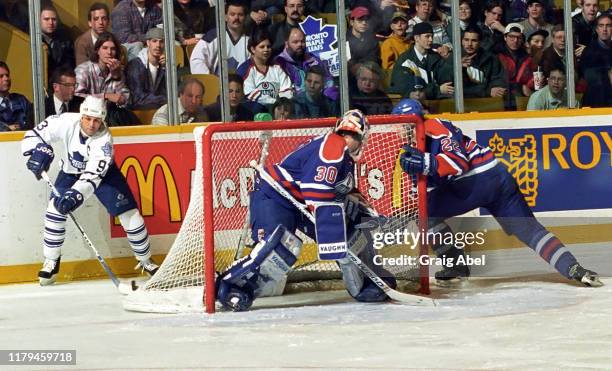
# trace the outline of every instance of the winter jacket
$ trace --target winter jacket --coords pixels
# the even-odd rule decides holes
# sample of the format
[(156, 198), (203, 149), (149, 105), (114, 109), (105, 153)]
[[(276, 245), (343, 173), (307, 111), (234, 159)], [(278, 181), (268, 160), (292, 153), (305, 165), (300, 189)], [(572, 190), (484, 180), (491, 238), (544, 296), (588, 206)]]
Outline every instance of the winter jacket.
[(506, 87), (507, 83), (504, 69), (498, 58), (493, 54), (479, 49), (476, 56), (472, 60), (471, 67), (462, 67), (464, 96), (467, 97), (490, 97), (492, 87)]
[(0, 99), (0, 132), (5, 131), (11, 131), (7, 125), (18, 123), (21, 127), (17, 130), (28, 130), (33, 128), (33, 107), (26, 97), (17, 93), (10, 93), (9, 95)]
[(128, 63), (127, 78), (127, 83), (131, 93), (131, 109), (147, 109), (158, 108), (167, 103), (166, 82), (166, 74), (165, 65), (159, 65), (156, 76), (155, 81), (153, 81), (149, 68), (148, 59), (148, 48), (140, 50), (138, 57)]
[(316, 55), (306, 52), (305, 53), (303, 61), (296, 61), (291, 57), (285, 48), (282, 53), (275, 58), (275, 63), (281, 66), (281, 67), (289, 77), (293, 84), (296, 94), (305, 91), (306, 70), (310, 67), (316, 65), (321, 66), (326, 73), (324, 80), (324, 94), (335, 101), (338, 97), (339, 93), (338, 88), (334, 85), (334, 80), (329, 71), (327, 64), (319, 59)]

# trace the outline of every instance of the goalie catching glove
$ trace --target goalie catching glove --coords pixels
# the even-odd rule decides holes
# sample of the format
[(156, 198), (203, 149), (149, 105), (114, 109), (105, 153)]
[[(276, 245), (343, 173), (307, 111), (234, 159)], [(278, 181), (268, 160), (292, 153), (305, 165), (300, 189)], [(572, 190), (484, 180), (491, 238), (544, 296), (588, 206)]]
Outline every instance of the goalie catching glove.
[(83, 195), (78, 191), (72, 188), (67, 190), (61, 195), (54, 199), (54, 205), (58, 212), (64, 215), (68, 214), (76, 209), (83, 203), (84, 199)]
[(436, 174), (437, 172), (438, 164), (436, 158), (429, 153), (424, 153), (417, 149), (408, 145), (407, 145), (402, 148), (400, 159), (400, 165), (405, 172), (409, 174), (422, 174), (426, 176)]
[(41, 180), (41, 175), (43, 171), (48, 171), (52, 162), (54, 158), (54, 153), (53, 148), (49, 145), (45, 143), (38, 143), (35, 148), (30, 151), (30, 157), (27, 162), (26, 166), (35, 176), (37, 180)]

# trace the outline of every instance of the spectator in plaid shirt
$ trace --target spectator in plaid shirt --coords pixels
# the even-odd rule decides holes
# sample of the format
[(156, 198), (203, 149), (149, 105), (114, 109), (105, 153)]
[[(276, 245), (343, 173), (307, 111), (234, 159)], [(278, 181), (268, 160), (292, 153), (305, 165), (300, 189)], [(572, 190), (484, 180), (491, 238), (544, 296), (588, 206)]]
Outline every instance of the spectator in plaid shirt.
[(146, 40), (145, 36), (147, 31), (151, 28), (155, 27), (162, 22), (162, 12), (160, 8), (155, 5), (155, 1), (145, 0), (123, 0), (111, 11), (111, 17), (112, 31), (117, 37), (121, 44), (127, 48), (128, 52), (128, 60), (134, 59), (142, 49)]
[(94, 46), (95, 53), (91, 60), (78, 65), (75, 70), (77, 85), (75, 95), (80, 96), (84, 98), (89, 95), (104, 99), (108, 101), (108, 111), (107, 122), (110, 124), (119, 124), (119, 122), (113, 122), (114, 112), (120, 109), (124, 109), (129, 101), (130, 93), (126, 84), (122, 66), (120, 61), (121, 55), (121, 45), (112, 33), (105, 32), (100, 34)]

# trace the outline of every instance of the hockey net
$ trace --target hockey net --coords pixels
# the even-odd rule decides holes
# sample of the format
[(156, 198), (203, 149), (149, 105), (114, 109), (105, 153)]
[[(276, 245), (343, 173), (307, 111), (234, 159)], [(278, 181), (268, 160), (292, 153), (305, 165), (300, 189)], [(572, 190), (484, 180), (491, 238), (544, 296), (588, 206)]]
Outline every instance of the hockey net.
[[(125, 309), (146, 312), (170, 313), (205, 310), (210, 313), (215, 311), (214, 282), (215, 271), (223, 271), (237, 258), (247, 255), (253, 243), (248, 225), (248, 195), (256, 175), (249, 162), (255, 160), (264, 165), (276, 163), (302, 143), (313, 137), (326, 133), (334, 126), (336, 118), (286, 121), (208, 125), (194, 130), (196, 146), (196, 165), (189, 206), (181, 228), (159, 271), (139, 289), (126, 297), (123, 304)], [(383, 231), (397, 235), (397, 231), (417, 232), (425, 227), (425, 182), (403, 173), (399, 164), (399, 151), (406, 143), (423, 149), (424, 137), (421, 120), (413, 115), (369, 116), (371, 128), (364, 155), (356, 165), (355, 172), (358, 188), (379, 213), (390, 218)], [(318, 290), (328, 288), (341, 288), (341, 275), (335, 261), (317, 261), (317, 248), (313, 240), (298, 232), (298, 236), (304, 240), (304, 248), (287, 281), (285, 292)], [(376, 252), (386, 259), (384, 266), (401, 283), (404, 290), (429, 293), (427, 266), (406, 263), (410, 255), (418, 264), (418, 256), (427, 254), (427, 246), (391, 243)]]

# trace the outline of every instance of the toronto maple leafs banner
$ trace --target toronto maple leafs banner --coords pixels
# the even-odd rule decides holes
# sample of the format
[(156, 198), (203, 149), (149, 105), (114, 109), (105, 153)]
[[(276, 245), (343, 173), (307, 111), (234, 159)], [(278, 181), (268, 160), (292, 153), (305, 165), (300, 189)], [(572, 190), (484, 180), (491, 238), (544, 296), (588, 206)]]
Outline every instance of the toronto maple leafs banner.
[(306, 37), (306, 47), (309, 53), (311, 53), (317, 56), (327, 64), (330, 74), (335, 77), (339, 77), (339, 72), (340, 64), (338, 51), (336, 47), (337, 43), (337, 25), (323, 25), (322, 19), (311, 17), (313, 16), (308, 16), (304, 21), (299, 24)]
[(477, 130), (476, 138), (479, 143), (488, 144), (498, 159), (516, 179), (520, 189), (529, 205), (535, 211), (547, 211), (601, 209), (612, 208), (612, 126), (590, 126), (585, 127), (532, 128), (516, 129)]

